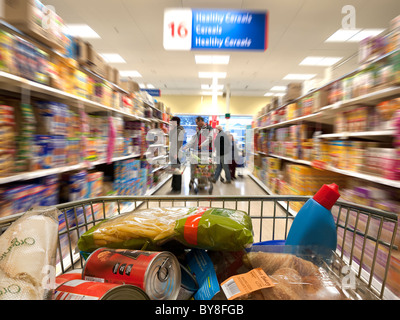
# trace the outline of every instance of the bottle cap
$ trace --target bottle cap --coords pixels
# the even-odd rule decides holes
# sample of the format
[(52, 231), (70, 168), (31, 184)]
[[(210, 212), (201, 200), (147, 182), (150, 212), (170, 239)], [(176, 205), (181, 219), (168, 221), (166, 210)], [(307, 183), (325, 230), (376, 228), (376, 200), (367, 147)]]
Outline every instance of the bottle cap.
[(333, 183), (329, 185), (323, 185), (319, 191), (314, 195), (313, 199), (326, 208), (326, 209), (331, 210), (331, 209), (336, 202), (337, 200), (340, 196), (339, 191), (338, 193), (339, 187), (334, 183)]

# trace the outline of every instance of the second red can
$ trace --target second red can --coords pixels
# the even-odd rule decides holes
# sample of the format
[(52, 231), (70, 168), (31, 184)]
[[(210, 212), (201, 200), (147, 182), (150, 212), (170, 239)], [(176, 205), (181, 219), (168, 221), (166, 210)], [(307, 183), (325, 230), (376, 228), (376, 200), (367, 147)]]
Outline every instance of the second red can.
[(83, 270), (82, 278), (86, 280), (93, 281), (131, 284), (143, 289), (152, 300), (174, 300), (177, 298), (181, 284), (181, 277), (180, 264), (174, 255), (169, 252), (156, 252), (135, 250), (100, 248), (93, 252), (88, 258)]

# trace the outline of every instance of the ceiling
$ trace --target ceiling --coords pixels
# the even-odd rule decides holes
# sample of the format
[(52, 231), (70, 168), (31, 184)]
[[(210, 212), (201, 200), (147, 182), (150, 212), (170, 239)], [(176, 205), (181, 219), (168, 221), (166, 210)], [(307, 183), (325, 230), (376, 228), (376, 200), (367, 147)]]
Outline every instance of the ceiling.
[[(341, 27), (341, 23), (344, 16), (341, 12), (343, 5), (353, 5), (356, 10), (356, 28), (388, 28), (390, 20), (400, 14), (400, 0), (212, 0), (42, 0), (44, 4), (53, 5), (66, 24), (77, 23), (89, 24), (102, 38), (89, 40), (98, 53), (118, 53), (126, 60), (127, 64), (112, 64), (120, 70), (136, 70), (144, 77), (134, 79), (140, 83), (150, 83), (161, 90), (162, 95), (190, 95), (201, 94), (201, 84), (211, 84), (211, 79), (198, 79), (198, 71), (216, 71), (227, 72), (227, 78), (219, 80), (220, 84), (230, 84), (232, 96), (263, 96), (273, 85), (286, 85), (292, 81), (282, 80), (287, 73), (315, 73), (319, 79), (324, 77), (324, 67), (298, 66), (306, 56), (338, 56), (352, 59), (335, 71), (339, 76), (356, 68), (357, 58), (354, 54), (358, 51), (358, 43), (324, 43), (326, 39)], [(265, 52), (221, 51), (166, 51), (163, 47), (163, 24), (164, 8), (211, 8), (253, 10), (269, 10), (269, 21), (268, 48)], [(194, 55), (199, 54), (230, 54), (230, 63), (224, 66), (196, 65)]]

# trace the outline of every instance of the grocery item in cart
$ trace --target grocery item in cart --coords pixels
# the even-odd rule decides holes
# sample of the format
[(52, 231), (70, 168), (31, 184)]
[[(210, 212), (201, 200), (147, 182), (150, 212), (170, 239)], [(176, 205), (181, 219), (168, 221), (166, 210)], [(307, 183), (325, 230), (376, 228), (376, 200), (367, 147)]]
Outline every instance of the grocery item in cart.
[(145, 291), (148, 296), (153, 300), (173, 300), (177, 298), (181, 284), (181, 271), (179, 262), (174, 255), (168, 252), (158, 252), (134, 250), (100, 248), (92, 253), (88, 258), (83, 269), (82, 277), (86, 280), (93, 281), (130, 284), (137, 286)]
[(12, 300), (27, 299), (33, 299), (38, 300), (48, 298), (52, 292), (47, 284), (48, 274), (45, 270), (51, 268), (55, 268), (55, 260), (57, 247), (58, 233), (58, 217), (60, 213), (55, 207), (43, 208), (39, 207), (31, 210), (26, 213), (13, 223), (0, 237), (0, 287), (4, 287), (0, 299), (8, 299)]
[(244, 211), (222, 208), (192, 207), (176, 207), (172, 208), (165, 207), (161, 208), (152, 208), (134, 211), (106, 220), (90, 229), (81, 236), (78, 243), (79, 250), (90, 252), (101, 247), (117, 248), (140, 249), (146, 245), (148, 249), (153, 249), (157, 250), (168, 241), (174, 239), (189, 247), (202, 249), (234, 251), (243, 249), (253, 244), (252, 224), (251, 219)]
[(297, 214), (290, 229), (286, 242), (287, 245), (304, 246), (311, 246), (311, 245), (324, 247), (334, 251), (336, 250), (337, 240), (336, 226), (330, 210), (340, 196), (337, 185), (333, 183), (330, 185), (323, 185), (319, 191), (315, 194), (313, 198), (308, 200)]
[(55, 278), (55, 283), (58, 287), (59, 286), (69, 281), (74, 280), (82, 280), (82, 269), (74, 269), (72, 270), (61, 274)]
[(262, 289), (241, 297), (239, 299), (264, 300), (341, 300), (346, 299), (346, 297), (336, 282), (330, 277), (328, 273), (323, 267), (319, 267), (310, 261), (303, 259), (292, 254), (283, 253), (265, 252), (260, 251), (258, 252), (249, 252), (244, 258), (244, 263), (249, 268), (261, 268), (272, 280), (275, 286), (270, 288)]
[(110, 283), (105, 283), (81, 280), (71, 280), (59, 286), (55, 292), (55, 300), (149, 300), (149, 299), (145, 292), (136, 286), (130, 285)]

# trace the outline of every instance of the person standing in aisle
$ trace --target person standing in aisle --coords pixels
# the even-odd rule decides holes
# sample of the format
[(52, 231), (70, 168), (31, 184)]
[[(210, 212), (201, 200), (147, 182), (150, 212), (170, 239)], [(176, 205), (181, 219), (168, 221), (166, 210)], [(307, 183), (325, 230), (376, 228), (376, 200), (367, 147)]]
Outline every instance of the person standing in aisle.
[(217, 168), (214, 177), (212, 181), (214, 184), (219, 179), (222, 169), (224, 169), (226, 181), (225, 179), (222, 183), (231, 184), (231, 176), (229, 168), (229, 165), (232, 161), (231, 143), (229, 137), (223, 130), (222, 126), (217, 126), (218, 133), (214, 141), (216, 153), (216, 158)]
[(174, 169), (172, 177), (171, 188), (175, 191), (181, 191), (182, 180), (181, 163), (182, 156), (181, 153), (181, 149), (183, 144), (185, 132), (184, 128), (180, 124), (181, 119), (178, 117), (173, 117), (170, 122), (169, 140), (170, 150), (169, 156), (171, 167), (171, 169)]
[(230, 164), (229, 162), (229, 169), (232, 181), (236, 179), (236, 170), (237, 164), (235, 160), (238, 159), (239, 154), (238, 153), (238, 149), (236, 143), (232, 134), (229, 135), (229, 136), (232, 142), (232, 160)]
[(181, 118), (175, 116), (171, 118), (170, 123), (169, 141), (170, 147), (170, 152), (169, 154), (170, 162), (173, 166), (174, 167), (179, 167), (181, 163), (180, 160), (182, 158), (181, 154), (182, 150), (181, 150), (183, 143), (185, 134), (185, 130), (184, 129), (180, 124)]
[(197, 149), (197, 151), (200, 151), (207, 148), (208, 145), (208, 152), (212, 152), (213, 130), (213, 129), (209, 124), (205, 123), (204, 118), (200, 116), (199, 116), (195, 119), (196, 123), (196, 135), (194, 135), (190, 141), (185, 145), (184, 149), (186, 150), (190, 148)]
[[(205, 122), (203, 117), (199, 116), (195, 119), (196, 123), (196, 134), (192, 138), (181, 150), (185, 151), (193, 147), (195, 155), (199, 157), (201, 162), (206, 160), (208, 164), (208, 158), (212, 156), (212, 151), (213, 135), (214, 131), (212, 127)], [(198, 164), (197, 159), (195, 163), (192, 157), (190, 166), (191, 168), (191, 179), (190, 184), (193, 184), (196, 165)], [(193, 158), (196, 159), (196, 157)]]

